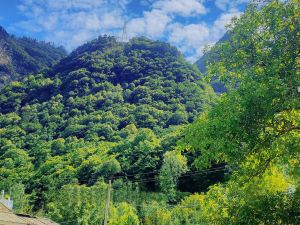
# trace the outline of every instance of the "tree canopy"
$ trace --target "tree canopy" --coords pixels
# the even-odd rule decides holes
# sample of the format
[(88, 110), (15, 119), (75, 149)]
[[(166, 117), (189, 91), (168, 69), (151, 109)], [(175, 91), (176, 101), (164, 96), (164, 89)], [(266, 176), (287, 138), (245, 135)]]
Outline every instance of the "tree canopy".
[[(144, 38), (135, 38), (127, 43), (119, 43), (114, 37), (104, 36), (83, 45), (50, 69), (9, 84), (0, 91), (0, 188), (10, 191), (12, 196), (19, 201), (15, 211), (46, 215), (61, 223), (82, 225), (103, 223), (107, 192), (111, 189), (111, 202), (109, 210), (109, 224), (154, 224), (159, 225), (176, 224), (300, 224), (300, 182), (300, 98), (298, 89), (300, 82), (300, 19), (299, 0), (250, 3), (241, 17), (233, 19), (228, 29), (230, 37), (219, 42), (209, 50), (206, 78), (217, 78), (226, 86), (228, 91), (217, 97), (199, 71), (185, 60), (177, 49), (165, 43)], [(113, 180), (110, 188), (108, 180)]]

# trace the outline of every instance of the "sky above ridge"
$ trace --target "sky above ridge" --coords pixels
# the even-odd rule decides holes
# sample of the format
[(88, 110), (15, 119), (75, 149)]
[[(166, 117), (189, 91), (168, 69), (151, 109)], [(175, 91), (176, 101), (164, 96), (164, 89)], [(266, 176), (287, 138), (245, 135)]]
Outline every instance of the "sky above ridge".
[(247, 0), (0, 0), (0, 25), (4, 27), (8, 32), (17, 36), (27, 36), (46, 41), (53, 42), (57, 45), (61, 45), (70, 51), (82, 44), (99, 36), (104, 34), (113, 35), (120, 39), (128, 39), (137, 36), (145, 36), (155, 40), (159, 40), (166, 41), (179, 48), (189, 61), (193, 62), (202, 56), (204, 47), (215, 43), (223, 36), (226, 31), (225, 25), (229, 23), (232, 17), (238, 16), (244, 11)]

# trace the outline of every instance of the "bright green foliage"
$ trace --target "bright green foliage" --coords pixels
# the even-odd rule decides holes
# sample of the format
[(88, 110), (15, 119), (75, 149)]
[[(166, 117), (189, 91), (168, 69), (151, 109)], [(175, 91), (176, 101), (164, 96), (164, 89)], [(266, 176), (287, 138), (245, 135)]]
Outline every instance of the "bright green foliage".
[(159, 174), (159, 179), (161, 190), (168, 196), (170, 201), (175, 200), (176, 195), (176, 191), (178, 180), (181, 174), (185, 173), (188, 169), (187, 165), (187, 161), (185, 157), (173, 151), (170, 152), (166, 152), (164, 155), (163, 163)]
[(15, 146), (11, 144), (12, 145), (6, 145), (5, 148), (5, 153), (1, 155), (0, 162), (0, 188), (5, 190), (9, 190), (16, 184), (23, 182), (25, 183), (29, 181), (29, 180), (32, 175), (33, 170), (33, 166), (31, 162), (31, 160), (27, 152), (21, 149), (16, 148)]
[(99, 170), (99, 173), (104, 177), (108, 178), (112, 178), (113, 176), (114, 175), (121, 172), (121, 170), (120, 163), (114, 158), (110, 160), (105, 162), (101, 166)]
[[(212, 50), (221, 58), (210, 66), (210, 74), (218, 73), (228, 85), (237, 85), (237, 87), (222, 98), (214, 108), (200, 117), (187, 134), (192, 147), (201, 150), (201, 157), (203, 161), (215, 160), (233, 163), (239, 163), (245, 159), (247, 155), (256, 152), (267, 150), (270, 154), (276, 150), (276, 143), (285, 136), (295, 135), (299, 130), (297, 123), (297, 107), (299, 103), (299, 93), (297, 93), (297, 87), (300, 81), (299, 71), (297, 71), (299, 64), (299, 38), (296, 38), (297, 26), (299, 29), (299, 7), (292, 1), (285, 3), (272, 2), (260, 10), (254, 5), (249, 6), (245, 14), (232, 24), (232, 36), (230, 40), (215, 46)], [(282, 150), (281, 155), (287, 155)], [(272, 155), (270, 160), (278, 155)], [(283, 20), (284, 15), (287, 19)]]
[(254, 178), (242, 186), (240, 186), (240, 182), (234, 178), (224, 186), (220, 185), (213, 186), (206, 194), (194, 195), (188, 197), (172, 210), (175, 220), (180, 224), (267, 224), (299, 224), (299, 210), (297, 206), (299, 203), (299, 195), (295, 188), (295, 181), (288, 177), (277, 168), (273, 167), (262, 176)]
[(125, 202), (121, 202), (123, 203), (118, 203), (117, 206), (113, 207), (111, 215), (111, 217), (109, 220), (109, 224), (114, 225), (136, 225), (140, 224), (139, 221), (139, 219), (136, 213), (136, 209), (129, 204)]
[[(299, 39), (299, 0), (275, 1), (261, 4), (251, 3), (240, 19), (235, 19), (229, 28), (229, 37), (211, 48), (212, 61), (208, 69), (208, 77), (218, 77), (228, 86), (228, 93), (222, 95), (210, 109), (215, 96), (194, 67), (187, 63), (176, 49), (164, 43), (141, 38), (132, 39), (129, 43), (119, 43), (112, 37), (101, 37), (80, 47), (49, 71), (25, 78), (22, 82), (14, 82), (2, 89), (0, 95), (0, 187), (13, 192), (16, 199), (20, 199), (19, 211), (32, 209), (49, 215), (55, 220), (69, 224), (102, 224), (107, 190), (106, 179), (113, 179), (109, 224), (155, 224), (159, 225), (204, 224), (299, 224), (300, 184), (300, 119), (298, 87), (300, 83)], [(205, 174), (198, 173), (182, 175), (189, 169), (209, 167), (216, 168), (225, 164), (227, 179), (214, 178), (215, 169), (207, 170)], [(182, 192), (188, 186), (197, 186), (193, 175), (206, 184), (195, 190), (196, 194)], [(201, 116), (191, 125), (186, 125), (197, 117)], [(180, 146), (176, 146), (178, 139), (182, 139)], [(20, 194), (26, 192), (24, 199), (20, 198)], [(206, 190), (207, 184), (214, 184)]]
[(286, 176), (279, 168), (272, 167), (262, 176), (254, 178), (250, 181), (241, 186), (240, 183), (246, 177), (234, 177), (225, 185), (218, 185), (212, 186), (206, 194), (197, 194), (191, 195), (182, 200), (179, 204), (174, 207), (166, 207), (162, 204), (154, 203), (156, 202), (148, 203), (142, 210), (145, 224), (153, 224), (157, 225), (172, 224), (177, 225), (186, 224), (190, 225), (199, 224), (207, 225), (232, 224), (298, 224), (299, 222), (299, 195), (299, 189), (296, 189), (296, 181), (291, 178)]
[[(2, 114), (18, 110), (21, 115), (25, 110), (35, 106), (39, 116), (36, 121), (47, 127), (60, 119), (61, 127), (52, 127), (53, 135), (58, 135), (62, 137), (74, 136), (89, 139), (98, 138), (108, 140), (114, 140), (118, 138), (117, 130), (133, 123), (139, 127), (156, 128), (163, 128), (173, 125), (178, 125), (193, 121), (200, 112), (213, 102), (215, 96), (212, 90), (202, 79), (198, 71), (183, 59), (180, 53), (173, 46), (160, 42), (154, 42), (144, 38), (138, 38), (131, 40), (128, 44), (118, 43), (113, 37), (99, 37), (98, 39), (81, 47), (46, 73), (27, 77), (23, 82), (5, 87), (0, 96), (0, 106)], [(93, 45), (97, 45), (100, 49), (94, 49)], [(79, 49), (87, 49), (85, 53)]]
[(162, 204), (161, 202), (153, 201), (145, 203), (144, 203), (141, 208), (141, 210), (143, 218), (143, 224), (148, 225), (165, 225), (174, 224), (173, 222), (172, 224), (171, 212), (166, 208), (166, 204)]
[(148, 173), (156, 169), (160, 162), (160, 156), (162, 152), (160, 148), (160, 141), (153, 131), (146, 128), (141, 129), (135, 134), (123, 140), (120, 144), (115, 147), (112, 151), (117, 154), (117, 158), (122, 165), (122, 169), (124, 173), (135, 175), (137, 179), (140, 173)]
[(49, 216), (55, 220), (62, 223), (71, 225), (75, 224), (82, 225), (96, 225), (103, 224), (106, 195), (107, 186), (102, 183), (98, 183), (91, 187), (88, 187), (76, 185), (69, 185), (65, 186), (61, 189), (59, 195), (55, 196), (54, 201), (48, 204)]
[(0, 93), (0, 188), (8, 191), (15, 185), (22, 184), (28, 197), (33, 211), (48, 210), (45, 206), (56, 198), (57, 193), (67, 184), (83, 184), (91, 187), (98, 181), (122, 177), (125, 181), (140, 179), (151, 180), (138, 185), (145, 190), (157, 190), (159, 185), (155, 179), (161, 166), (164, 153), (174, 148), (182, 132), (181, 126), (192, 121), (205, 109), (213, 103), (215, 95), (196, 69), (184, 59), (177, 49), (165, 43), (142, 38), (136, 38), (127, 43), (118, 43), (115, 38), (104, 36), (88, 43), (73, 51), (70, 55), (48, 70), (35, 75), (29, 75), (21, 81), (11, 83), (3, 88)]
[(9, 190), (10, 196), (13, 199), (14, 203), (14, 211), (19, 212), (30, 212), (31, 208), (30, 207), (29, 201), (29, 197), (25, 192), (25, 186), (22, 184), (15, 184), (11, 186)]
[(203, 196), (204, 202), (199, 205), (198, 224), (298, 224), (300, 210), (296, 205), (300, 202), (299, 187), (300, 112), (298, 108), (300, 104), (297, 88), (300, 82), (299, 65), (299, 26), (300, 19), (299, 0), (283, 2), (272, 1), (261, 8), (254, 4), (250, 5), (244, 14), (231, 25), (231, 35), (228, 41), (217, 44), (211, 51), (219, 59), (210, 65), (209, 72), (210, 76), (217, 75), (230, 88), (229, 92), (221, 97), (216, 106), (204, 114), (192, 125), (187, 130), (185, 139), (186, 147), (198, 152), (199, 156), (194, 163), (197, 167), (204, 167), (209, 165), (213, 162), (226, 162), (233, 171), (230, 181), (225, 185), (219, 185), (212, 187), (208, 193)]

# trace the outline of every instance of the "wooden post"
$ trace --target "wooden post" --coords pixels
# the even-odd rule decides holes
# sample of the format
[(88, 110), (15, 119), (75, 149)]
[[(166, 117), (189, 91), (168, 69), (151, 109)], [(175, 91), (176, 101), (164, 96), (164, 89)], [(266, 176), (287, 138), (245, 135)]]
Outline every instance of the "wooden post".
[(104, 225), (107, 225), (108, 221), (109, 213), (110, 200), (111, 184), (111, 178), (109, 181), (108, 190), (106, 203), (105, 212)]

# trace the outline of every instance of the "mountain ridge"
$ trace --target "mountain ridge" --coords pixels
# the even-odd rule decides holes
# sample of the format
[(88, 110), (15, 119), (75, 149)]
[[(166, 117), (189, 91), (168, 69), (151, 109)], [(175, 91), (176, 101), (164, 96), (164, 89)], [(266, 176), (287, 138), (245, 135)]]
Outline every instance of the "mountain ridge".
[[(214, 54), (210, 51), (208, 51), (204, 53), (202, 57), (201, 57), (194, 63), (195, 64), (202, 74), (206, 75), (207, 71), (208, 62), (211, 63), (213, 63), (216, 59), (211, 55)], [(228, 91), (224, 84), (221, 82), (217, 80), (219, 79), (215, 76), (214, 76), (211, 81), (210, 83), (213, 88), (215, 92), (220, 94), (224, 93)], [(230, 39), (230, 32), (226, 32), (216, 44), (224, 42)]]
[(0, 25), (0, 88), (9, 82), (18, 80), (25, 76), (29, 74), (36, 73), (42, 69), (50, 67), (67, 55), (65, 50), (61, 47), (55, 47), (53, 44), (42, 41), (38, 41), (34, 39), (26, 37), (16, 37), (10, 34)]
[[(22, 110), (25, 105), (42, 104), (60, 95), (61, 101), (65, 106), (65, 113), (71, 117), (85, 113), (100, 111), (105, 114), (111, 111), (118, 116), (116, 130), (134, 122), (138, 127), (165, 127), (187, 123), (193, 121), (201, 111), (213, 102), (214, 96), (212, 89), (202, 80), (201, 75), (196, 68), (187, 62), (176, 48), (168, 44), (143, 38), (136, 38), (125, 44), (117, 42), (114, 37), (104, 36), (79, 47), (59, 62), (53, 68), (36, 75), (27, 77), (21, 82), (8, 86), (3, 89), (0, 101), (1, 113), (7, 113)], [(14, 103), (9, 99), (12, 91), (18, 96)], [(70, 112), (70, 107), (77, 112), (75, 114)], [(89, 100), (89, 104), (83, 103)], [(132, 116), (142, 114), (144, 116)]]

